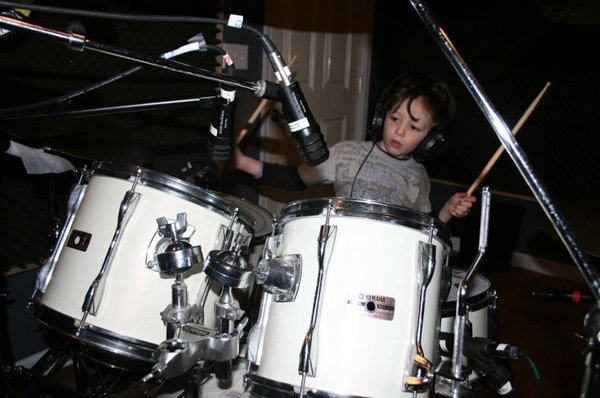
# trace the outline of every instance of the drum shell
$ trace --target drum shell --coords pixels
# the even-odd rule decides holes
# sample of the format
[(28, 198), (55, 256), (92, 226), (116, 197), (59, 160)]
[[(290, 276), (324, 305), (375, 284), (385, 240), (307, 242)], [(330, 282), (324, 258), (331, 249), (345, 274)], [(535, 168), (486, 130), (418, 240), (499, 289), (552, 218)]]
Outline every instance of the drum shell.
[[(205, 257), (210, 250), (218, 250), (223, 239), (223, 229), (231, 225), (231, 215), (208, 203), (203, 203), (203, 197), (194, 198), (194, 190), (186, 196), (177, 194), (177, 190), (171, 191), (154, 187), (142, 181), (135, 186), (135, 192), (141, 194), (120, 235), (106, 278), (106, 283), (97, 314), (89, 314), (86, 320), (87, 324), (127, 340), (144, 342), (156, 345), (166, 339), (166, 328), (160, 314), (171, 302), (171, 286), (174, 281), (174, 275), (166, 275), (147, 267), (147, 260), (153, 258), (154, 250), (152, 243), (157, 233), (157, 218), (164, 217), (174, 221), (179, 213), (186, 212), (189, 232), (193, 230), (188, 242), (194, 246), (200, 245)], [(86, 191), (67, 236), (71, 236), (75, 230), (90, 234), (91, 238), (85, 251), (68, 245), (62, 248), (47, 288), (39, 300), (40, 304), (75, 320), (80, 320), (83, 312), (81, 308), (88, 289), (100, 270), (115, 231), (119, 207), (126, 191), (132, 189), (133, 177), (128, 179), (96, 173), (89, 179)], [(184, 273), (184, 281), (187, 288), (189, 301), (193, 303), (204, 288), (205, 276), (200, 263)], [(211, 327), (217, 326), (213, 307), (219, 291), (219, 286), (213, 286), (205, 307), (205, 325)], [(236, 233), (247, 226), (238, 221), (232, 227)]]
[[(404, 390), (404, 382), (410, 368), (414, 347), (419, 292), (418, 271), (420, 244), (430, 241), (427, 232), (396, 223), (357, 216), (341, 216), (334, 214), (328, 219), (333, 231), (327, 245), (321, 305), (312, 357), (316, 367), (315, 375), (306, 379), (306, 388), (342, 395), (384, 397), (413, 396)], [(256, 374), (261, 377), (283, 383), (299, 386), (301, 377), (298, 373), (298, 360), (304, 338), (309, 326), (318, 270), (318, 235), (326, 216), (311, 216), (285, 217), (280, 227), (281, 255), (300, 254), (302, 259), (302, 276), (296, 299), (291, 302), (269, 302), (262, 354)], [(437, 343), (437, 327), (439, 319), (439, 291), (447, 244), (434, 236), (433, 243), (436, 248), (436, 268), (427, 291), (422, 342), (426, 357), (433, 357)], [(374, 301), (380, 304), (382, 298), (393, 307), (393, 317), (389, 320), (389, 313), (381, 312), (369, 313), (359, 302)]]

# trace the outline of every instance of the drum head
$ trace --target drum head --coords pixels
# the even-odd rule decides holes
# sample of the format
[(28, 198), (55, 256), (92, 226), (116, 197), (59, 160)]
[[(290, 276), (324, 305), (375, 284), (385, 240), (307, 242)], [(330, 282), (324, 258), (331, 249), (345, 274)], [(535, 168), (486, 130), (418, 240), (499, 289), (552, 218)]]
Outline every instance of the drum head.
[(332, 209), (331, 215), (364, 218), (382, 221), (405, 226), (417, 230), (427, 233), (431, 225), (435, 228), (437, 237), (443, 242), (447, 250), (451, 247), (450, 234), (446, 225), (439, 220), (427, 214), (403, 207), (386, 204), (381, 202), (338, 197), (325, 198), (301, 200), (292, 202), (283, 208), (281, 212), (280, 224), (283, 225), (292, 219), (297, 217), (316, 216), (326, 215), (329, 207)]
[(139, 176), (138, 184), (149, 186), (176, 196), (209, 209), (214, 212), (228, 216), (232, 215), (237, 207), (239, 220), (256, 236), (268, 234), (271, 229), (271, 216), (267, 211), (245, 200), (236, 198), (232, 196), (204, 189), (187, 182), (165, 174), (135, 166), (105, 161), (98, 161), (93, 163), (88, 175), (89, 179), (96, 175), (101, 175), (134, 181), (135, 177)]
[[(484, 276), (480, 274), (476, 274), (471, 283), (469, 289), (467, 302), (470, 311), (475, 311), (487, 306), (493, 298), (493, 292), (491, 289), (491, 282)], [(466, 275), (466, 270), (458, 268), (454, 268), (452, 271), (452, 281), (449, 293), (445, 302), (443, 303), (442, 312), (442, 317), (455, 316), (456, 300), (458, 293), (458, 286)]]

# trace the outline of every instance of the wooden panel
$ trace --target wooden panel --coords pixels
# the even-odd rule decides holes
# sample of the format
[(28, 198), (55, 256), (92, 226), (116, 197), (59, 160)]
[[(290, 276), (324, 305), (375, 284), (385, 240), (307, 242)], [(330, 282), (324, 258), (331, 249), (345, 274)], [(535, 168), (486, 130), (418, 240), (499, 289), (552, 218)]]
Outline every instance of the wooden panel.
[(291, 0), (287, 1), (275, 0), (265, 0), (265, 23), (270, 26), (287, 29), (313, 31), (344, 32), (371, 32), (374, 0)]

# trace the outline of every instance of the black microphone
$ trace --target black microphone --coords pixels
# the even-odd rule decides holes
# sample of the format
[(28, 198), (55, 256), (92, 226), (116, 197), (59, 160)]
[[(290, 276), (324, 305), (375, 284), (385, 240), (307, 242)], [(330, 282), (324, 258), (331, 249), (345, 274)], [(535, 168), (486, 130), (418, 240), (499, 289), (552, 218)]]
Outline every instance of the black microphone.
[(282, 105), (282, 110), (288, 122), (289, 127), (297, 149), (304, 163), (310, 166), (314, 166), (319, 164), (326, 160), (329, 156), (329, 151), (320, 128), (308, 106), (307, 102), (302, 92), (299, 84), (293, 80), (291, 72), (273, 43), (266, 36), (262, 36), (263, 44), (265, 50), (268, 56), (277, 78), (281, 86), (279, 93), (279, 100)]
[[(517, 347), (502, 343), (496, 343), (489, 339), (480, 337), (471, 337), (465, 336), (463, 343), (463, 355), (468, 358), (482, 358), (490, 355), (501, 358), (518, 359), (522, 357), (522, 353)], [(449, 356), (453, 353), (454, 337), (453, 333), (440, 332), (439, 341), (439, 346), (444, 356)]]
[[(223, 162), (229, 160), (231, 156), (234, 143), (234, 123), (236, 104), (237, 104), (236, 91), (228, 86), (222, 86), (220, 89), (220, 95), (216, 100), (213, 108), (207, 143), (207, 148), (210, 159), (216, 163)], [(224, 55), (223, 58), (227, 62), (224, 72), (226, 74), (233, 75), (235, 69), (233, 63), (228, 55)]]
[[(463, 343), (463, 355), (469, 359), (471, 368), (477, 373), (481, 375), (485, 383), (494, 389), (502, 396), (513, 396), (514, 390), (512, 385), (510, 372), (502, 365), (495, 360), (494, 357), (505, 358), (521, 358), (522, 354), (518, 348), (505, 344), (497, 344), (487, 338), (473, 337), (469, 337), (465, 336)], [(454, 334), (444, 332), (440, 332), (440, 340), (439, 344), (443, 356), (451, 356), (453, 350), (454, 338)]]

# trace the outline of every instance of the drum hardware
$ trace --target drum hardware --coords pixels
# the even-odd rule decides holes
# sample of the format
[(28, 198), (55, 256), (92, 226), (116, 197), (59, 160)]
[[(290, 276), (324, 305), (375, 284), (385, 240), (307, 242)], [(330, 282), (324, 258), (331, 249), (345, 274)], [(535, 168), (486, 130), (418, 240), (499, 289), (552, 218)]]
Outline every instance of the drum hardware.
[(412, 358), (413, 367), (410, 373), (405, 380), (405, 387), (408, 391), (419, 392), (424, 391), (431, 381), (432, 376), (432, 364), (426, 357), (422, 345), (423, 322), (425, 311), (425, 305), (427, 290), (433, 276), (436, 265), (435, 261), (436, 255), (433, 243), (433, 238), (435, 230), (431, 221), (429, 228), (429, 238), (427, 243), (423, 242), (419, 242), (419, 251), (421, 254), (419, 260), (420, 265), (419, 269), (420, 289), (417, 320), (417, 326), (415, 332), (415, 353)]
[[(190, 317), (175, 320), (172, 336), (160, 344), (158, 348), (158, 360), (150, 372), (141, 380), (144, 384), (156, 379), (168, 379), (181, 375), (195, 366), (200, 360), (216, 361), (215, 376), (222, 381), (231, 378), (231, 361), (239, 355), (239, 340), (247, 323), (247, 319), (242, 319), (244, 312), (240, 307), (232, 292), (232, 288), (247, 288), (251, 281), (252, 269), (241, 255), (242, 248), (248, 246), (250, 239), (250, 235), (239, 233), (235, 238), (232, 249), (228, 250), (232, 243), (234, 234), (233, 227), (237, 219), (238, 210), (237, 208), (226, 231), (221, 250), (211, 250), (204, 262), (204, 271), (208, 278), (222, 285), (221, 292), (218, 299), (215, 303), (215, 314), (217, 318), (217, 326), (216, 330), (208, 328), (203, 325), (192, 322)], [(175, 230), (174, 224), (164, 224), (165, 229)], [(187, 310), (187, 301), (183, 304)], [(187, 295), (183, 295), (175, 299), (179, 299)], [(174, 304), (171, 308), (177, 310)], [(235, 326), (236, 320), (240, 322)]]
[[(192, 323), (188, 323), (181, 326), (178, 337), (163, 341), (158, 348), (158, 360), (150, 372), (142, 378), (141, 383), (148, 383), (152, 381), (169, 379), (183, 374), (195, 366), (198, 362), (202, 360), (228, 364), (239, 355), (239, 340), (247, 323), (247, 319), (243, 319), (235, 328), (231, 327), (228, 332), (210, 329), (202, 325)], [(236, 315), (239, 320), (243, 311), (236, 307), (236, 302), (229, 288), (223, 290), (219, 300), (220, 315), (232, 317)], [(225, 375), (221, 373), (217, 377), (229, 376), (230, 373)]]
[(82, 182), (86, 171), (86, 167), (84, 167), (80, 175), (79, 180), (72, 188), (69, 195), (67, 210), (64, 226), (58, 237), (51, 255), (44, 263), (36, 276), (34, 291), (28, 303), (28, 309), (34, 299), (45, 292), (50, 281), (60, 253), (67, 241), (68, 232), (75, 218), (75, 215), (84, 196), (87, 186)]
[(117, 219), (117, 225), (110, 243), (99, 273), (91, 284), (85, 297), (82, 307), (83, 314), (75, 333), (77, 337), (81, 332), (85, 324), (86, 319), (89, 314), (95, 315), (99, 309), (100, 301), (104, 292), (105, 282), (105, 276), (108, 272), (114, 251), (115, 250), (122, 232), (131, 216), (139, 199), (142, 194), (134, 192), (140, 178), (141, 169), (138, 169), (131, 187), (124, 195), (119, 208)]
[(183, 273), (196, 265), (202, 264), (204, 260), (201, 245), (193, 246), (188, 242), (182, 239), (182, 235), (187, 229), (187, 213), (177, 213), (177, 221), (169, 223), (165, 216), (157, 219), (159, 235), (170, 239), (171, 243), (167, 245), (163, 251), (156, 254), (155, 259), (162, 273), (170, 275), (175, 275), (175, 282), (171, 285), (172, 293), (172, 303), (165, 308), (161, 313), (162, 318), (167, 327), (166, 338), (170, 339), (177, 336), (182, 325), (187, 323), (192, 319), (194, 310), (188, 301), (188, 296), (187, 287), (183, 279)]
[[(280, 297), (277, 290), (274, 295), (270, 292), (275, 290), (270, 283), (265, 284), (269, 279), (267, 274), (265, 278), (265, 272), (269, 273), (268, 268), (269, 264), (279, 262), (278, 257), (283, 257), (275, 255), (282, 242), (281, 235), (277, 235), (277, 225), (278, 221), (277, 216), (273, 213), (271, 234), (266, 238), (262, 258), (259, 262), (255, 270), (255, 275), (257, 284), (263, 284), (264, 288), (261, 297), (259, 312), (256, 320), (249, 333), (247, 340), (247, 347), (246, 358), (248, 359), (247, 368), (247, 373), (250, 373), (252, 364), (259, 366), (263, 348), (265, 335), (264, 331), (267, 324), (270, 304), (274, 298), (277, 301)], [(292, 255), (291, 257), (297, 258), (301, 264), (301, 255)], [(244, 383), (247, 388), (248, 379), (244, 377)], [(286, 301), (283, 297), (281, 301)]]
[(276, 218), (274, 216), (273, 221), (273, 231), (266, 243), (263, 257), (259, 262), (254, 272), (257, 284), (263, 285), (264, 291), (272, 296), (273, 300), (277, 302), (289, 302), (295, 299), (298, 289), (301, 275), (302, 259), (301, 254), (292, 254), (276, 255), (277, 248), (281, 246), (281, 235), (275, 235)]
[(163, 380), (170, 379), (183, 374), (196, 365), (201, 360), (223, 362), (232, 360), (239, 355), (239, 340), (245, 326), (245, 322), (241, 322), (231, 333), (222, 333), (198, 324), (189, 323), (182, 326), (179, 337), (163, 341), (158, 347), (158, 360), (149, 373), (141, 379), (141, 383), (148, 383)]
[(314, 332), (316, 327), (320, 304), (324, 273), (324, 267), (326, 247), (331, 232), (329, 223), (333, 205), (332, 200), (329, 200), (328, 205), (326, 209), (325, 222), (320, 228), (318, 239), (317, 256), (318, 254), (318, 270), (314, 296), (309, 327), (304, 339), (300, 354), (298, 370), (302, 377), (300, 388), (300, 398), (305, 396), (306, 379), (307, 375), (314, 375), (315, 369), (311, 358), (312, 346), (314, 339)]
[(281, 302), (289, 302), (295, 299), (298, 289), (301, 276), (301, 272), (302, 260), (299, 254), (287, 255), (277, 258), (264, 258), (259, 262), (255, 271), (256, 280), (257, 284), (262, 284), (266, 292), (272, 294), (274, 301)]
[[(498, 363), (491, 363), (489, 357), (482, 362), (478, 358), (482, 356), (479, 342), (484, 339), (488, 341), (498, 341), (498, 332), (496, 308), (496, 291), (492, 288), (490, 280), (478, 273), (469, 284), (468, 315), (465, 320), (465, 341), (463, 347), (463, 360), (464, 370), (467, 375), (463, 384), (476, 391), (487, 385), (499, 390), (499, 383), (495, 380), (509, 380), (510, 376), (507, 371)], [(452, 361), (454, 337), (454, 326), (456, 310), (456, 299), (459, 287), (466, 274), (466, 270), (461, 268), (453, 268), (451, 278), (451, 288), (447, 295), (447, 299), (442, 305), (439, 345), (440, 354), (443, 358), (436, 372), (439, 376), (439, 380), (448, 380), (452, 379)], [(451, 396), (451, 384), (449, 381), (444, 384), (440, 383), (436, 387), (436, 395)]]
[(441, 362), (436, 370), (440, 388), (440, 392), (451, 385), (451, 397), (458, 397), (469, 396), (471, 392), (468, 379), (468, 374), (463, 364), (465, 351), (465, 339), (470, 336), (466, 336), (466, 329), (468, 321), (468, 294), (472, 283), (475, 277), (478, 267), (485, 256), (489, 226), (489, 216), (490, 200), (491, 194), (488, 186), (482, 187), (480, 231), (478, 252), (470, 267), (467, 270), (464, 277), (457, 286), (456, 309), (456, 316), (454, 322), (454, 336), (452, 358), (451, 375), (445, 374), (444, 369), (444, 362)]
[(248, 265), (241, 252), (250, 242), (250, 235), (238, 234), (231, 250), (228, 250), (232, 241), (233, 233), (230, 227), (225, 234), (226, 237), (223, 243), (223, 249), (219, 251), (215, 250), (210, 251), (204, 265), (204, 271), (208, 277), (226, 287), (245, 288), (249, 286), (253, 272), (252, 267)]
[[(158, 227), (149, 244), (146, 253), (145, 265), (147, 269), (168, 275), (173, 275), (179, 267), (187, 268), (182, 271), (184, 272), (188, 270), (187, 265), (187, 261), (195, 261), (194, 264), (203, 264), (204, 258), (200, 245), (192, 246), (189, 242), (197, 229), (187, 221), (188, 216), (186, 212), (177, 214), (176, 219), (171, 219), (164, 217), (159, 217), (155, 219)], [(183, 217), (180, 221), (179, 217)]]
[[(218, 323), (217, 327), (218, 331), (224, 335), (229, 335), (232, 331), (234, 326), (234, 322), (240, 320), (244, 314), (244, 310), (241, 309), (239, 303), (233, 295), (232, 288), (245, 288), (249, 286), (253, 272), (252, 268), (241, 255), (241, 249), (249, 244), (249, 237), (238, 234), (236, 241), (232, 250), (211, 251), (205, 263), (204, 272), (212, 279), (222, 285), (221, 293), (215, 305), (215, 313)], [(215, 369), (215, 375), (218, 380), (228, 380), (231, 378), (232, 368), (231, 360), (217, 362)], [(239, 330), (240, 334), (248, 321), (246, 317), (242, 322), (243, 326)]]
[(182, 238), (182, 234), (186, 231), (188, 225), (186, 213), (178, 213), (176, 221), (171, 223), (164, 217), (158, 218), (157, 221), (159, 233), (162, 237), (166, 237), (172, 240), (163, 251), (156, 254), (155, 258), (161, 272), (169, 274), (180, 274), (188, 270), (195, 265), (202, 264), (204, 260), (201, 247), (200, 245), (193, 246)]

